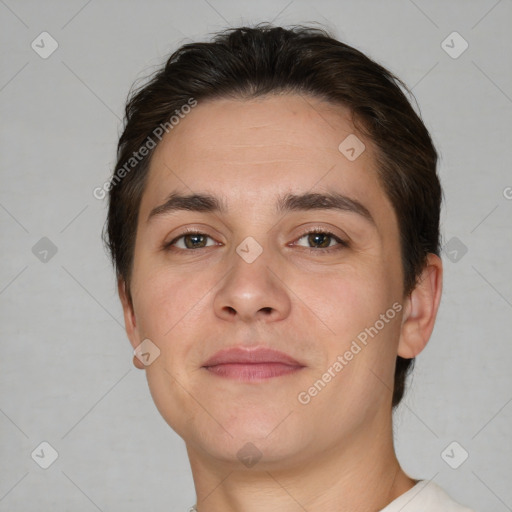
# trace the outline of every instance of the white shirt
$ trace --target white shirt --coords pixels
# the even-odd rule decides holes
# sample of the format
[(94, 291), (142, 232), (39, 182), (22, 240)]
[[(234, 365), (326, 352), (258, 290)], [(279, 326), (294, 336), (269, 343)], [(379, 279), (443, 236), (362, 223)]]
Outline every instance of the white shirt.
[[(473, 510), (463, 506), (453, 501), (443, 489), (433, 482), (424, 480), (420, 480), (415, 486), (397, 498), (383, 509), (379, 512), (474, 512)], [(191, 512), (196, 510), (195, 505), (188, 510)]]
[(474, 512), (474, 511), (455, 502), (450, 497), (444, 490), (432, 481), (420, 480), (416, 485), (397, 498), (383, 509), (379, 512)]

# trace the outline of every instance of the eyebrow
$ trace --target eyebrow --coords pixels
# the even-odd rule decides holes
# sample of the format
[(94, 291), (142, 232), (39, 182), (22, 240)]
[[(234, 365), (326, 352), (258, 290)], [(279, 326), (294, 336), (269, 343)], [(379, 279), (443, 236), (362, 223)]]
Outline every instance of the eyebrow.
[[(276, 213), (285, 213), (293, 211), (326, 210), (335, 210), (355, 213), (376, 227), (376, 222), (367, 208), (357, 200), (336, 192), (327, 193), (313, 193), (293, 194), (289, 193), (279, 197), (276, 202)], [(223, 199), (210, 194), (183, 194), (176, 192), (172, 192), (164, 203), (152, 209), (148, 217), (147, 222), (156, 217), (162, 216), (173, 212), (182, 210), (200, 212), (226, 214), (228, 210), (227, 206)]]

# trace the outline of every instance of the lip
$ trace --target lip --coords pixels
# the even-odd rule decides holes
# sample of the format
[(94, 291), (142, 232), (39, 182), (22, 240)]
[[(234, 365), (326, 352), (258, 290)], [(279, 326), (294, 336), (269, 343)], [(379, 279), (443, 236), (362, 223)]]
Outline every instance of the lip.
[(285, 353), (276, 350), (263, 347), (254, 349), (250, 349), (239, 347), (232, 347), (218, 352), (204, 363), (203, 368), (216, 375), (221, 377), (233, 379), (245, 382), (251, 382), (261, 380), (292, 374), (304, 367), (301, 363)]
[(292, 366), (304, 366), (287, 354), (276, 350), (263, 347), (252, 349), (237, 347), (232, 347), (220, 351), (216, 353), (202, 365), (206, 367), (224, 364), (250, 364), (273, 363), (279, 363)]

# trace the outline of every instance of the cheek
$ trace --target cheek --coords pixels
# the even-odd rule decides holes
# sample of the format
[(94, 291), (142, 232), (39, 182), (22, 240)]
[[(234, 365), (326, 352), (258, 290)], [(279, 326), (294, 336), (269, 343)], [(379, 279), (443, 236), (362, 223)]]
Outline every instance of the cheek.
[(155, 279), (149, 278), (144, 280), (144, 285), (138, 289), (138, 293), (134, 298), (134, 303), (136, 318), (139, 329), (140, 336), (160, 338), (171, 327), (174, 314), (173, 304), (177, 302), (177, 295), (175, 287), (170, 288), (166, 282), (161, 279)]
[(208, 290), (207, 283), (195, 273), (189, 274), (185, 271), (176, 272), (166, 268), (153, 265), (148, 265), (145, 272), (142, 268), (138, 276), (137, 294), (134, 298), (136, 314), (141, 334), (163, 337), (170, 334), (170, 330), (179, 325), (180, 321), (191, 312)]
[(379, 272), (370, 267), (360, 268), (348, 266), (337, 271), (322, 275), (318, 274), (316, 278), (310, 279), (298, 278), (291, 288), (297, 290), (297, 294), (308, 308), (310, 308), (330, 329), (331, 333), (340, 342), (348, 340), (355, 336), (366, 327), (372, 324), (392, 305), (391, 296)]
[(150, 272), (140, 274), (139, 282), (144, 284), (139, 289), (139, 293), (134, 299), (135, 309), (139, 332), (141, 339), (148, 338), (160, 349), (159, 365), (148, 368), (149, 373), (164, 365), (180, 382), (187, 372), (196, 370), (203, 360), (202, 341), (211, 337), (215, 327), (212, 323), (212, 306), (213, 294), (219, 282), (219, 273), (192, 271), (188, 272), (184, 269), (176, 270), (150, 265)]
[[(338, 356), (342, 357), (343, 370), (338, 373), (337, 383), (345, 388), (357, 389), (357, 395), (369, 393), (379, 379), (389, 383), (396, 355), (396, 347), (400, 331), (401, 305), (397, 300), (385, 271), (373, 267), (362, 270), (352, 268), (325, 279), (317, 279), (314, 287), (315, 280), (309, 281), (297, 293), (316, 315), (329, 330), (322, 341), (328, 358), (328, 368), (338, 360)], [(372, 376), (370, 370), (376, 375)]]

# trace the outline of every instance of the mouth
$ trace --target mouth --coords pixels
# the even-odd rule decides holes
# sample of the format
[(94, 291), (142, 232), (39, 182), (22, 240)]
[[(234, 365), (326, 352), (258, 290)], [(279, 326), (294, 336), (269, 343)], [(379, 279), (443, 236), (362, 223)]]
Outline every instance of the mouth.
[(216, 376), (246, 382), (260, 381), (293, 374), (297, 372), (305, 366), (303, 365), (287, 354), (266, 348), (249, 349), (241, 347), (235, 347), (219, 351), (203, 365), (203, 368)]
[(244, 364), (236, 363), (229, 363), (205, 367), (208, 371), (218, 376), (246, 382), (251, 382), (273, 378), (291, 374), (296, 372), (303, 368), (302, 366), (292, 366), (279, 363), (248, 363)]

